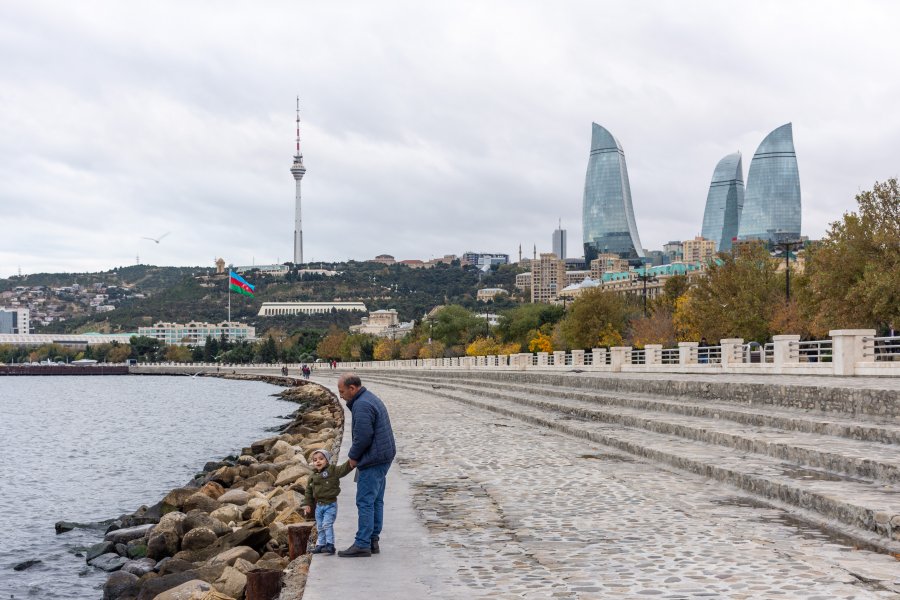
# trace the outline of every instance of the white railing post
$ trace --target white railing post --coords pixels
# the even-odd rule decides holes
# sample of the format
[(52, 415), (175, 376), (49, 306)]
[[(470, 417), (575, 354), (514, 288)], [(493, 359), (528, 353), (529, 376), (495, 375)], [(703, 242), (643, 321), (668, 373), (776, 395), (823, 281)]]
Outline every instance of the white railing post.
[(875, 329), (850, 329), (846, 330), (835, 330), (829, 331), (829, 335), (832, 339), (832, 351), (833, 375), (851, 376), (856, 374), (856, 363), (864, 361), (864, 337), (875, 337)]
[(721, 352), (721, 364), (724, 368), (730, 365), (742, 363), (742, 359), (737, 353), (742, 350), (743, 342), (743, 338), (727, 338), (720, 340)]
[(645, 365), (658, 365), (662, 364), (661, 356), (662, 348), (662, 344), (647, 344), (645, 347)]
[(565, 367), (565, 361), (566, 351), (553, 351), (554, 361), (554, 367)]
[(678, 342), (679, 356), (679, 365), (690, 365), (697, 364), (697, 355), (695, 350), (699, 346), (698, 342)]
[(622, 366), (626, 363), (629, 352), (633, 349), (630, 347), (610, 347), (611, 357), (610, 365), (613, 371), (617, 372), (621, 371)]
[(801, 339), (801, 335), (775, 335), (773, 338), (773, 363), (777, 372), (780, 372), (783, 366), (787, 364), (794, 364), (799, 363), (799, 352), (792, 356), (791, 349), (792, 344), (798, 343)]
[(595, 367), (602, 366), (606, 365), (607, 348), (592, 348), (592, 365)]
[(549, 353), (545, 352), (537, 352), (538, 361), (537, 366), (548, 366), (548, 359)]
[(584, 360), (585, 350), (572, 350), (571, 355), (572, 353), (572, 366), (584, 366)]

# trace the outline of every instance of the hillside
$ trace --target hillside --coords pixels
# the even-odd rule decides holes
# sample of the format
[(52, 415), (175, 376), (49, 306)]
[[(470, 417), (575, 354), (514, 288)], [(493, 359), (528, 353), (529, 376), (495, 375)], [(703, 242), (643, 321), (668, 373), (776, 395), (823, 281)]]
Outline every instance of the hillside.
[[(21, 306), (54, 307), (58, 316), (44, 324), (34, 318), (34, 332), (136, 331), (138, 327), (161, 321), (186, 322), (192, 320), (218, 322), (227, 319), (227, 275), (214, 275), (211, 269), (196, 267), (162, 267), (139, 265), (97, 273), (38, 274), (0, 280), (0, 306), (8, 305), (11, 298), (18, 299)], [(351, 261), (347, 263), (323, 264), (321, 268), (337, 271), (337, 276), (299, 274), (295, 271), (280, 279), (253, 271), (245, 274), (245, 278), (257, 287), (254, 299), (232, 293), (232, 319), (254, 324), (260, 334), (273, 327), (285, 330), (308, 329), (325, 330), (332, 323), (342, 328), (359, 321), (360, 314), (345, 314), (265, 318), (257, 317), (261, 304), (268, 301), (363, 301), (369, 310), (396, 308), (403, 322), (419, 318), (438, 304), (460, 304), (476, 311), (495, 310), (514, 305), (513, 299), (487, 305), (475, 301), (477, 289), (485, 287), (502, 287), (513, 293), (516, 267), (507, 265), (482, 274), (477, 268), (441, 265), (431, 269), (411, 269), (406, 266)], [(109, 303), (101, 313), (97, 308), (104, 302)]]

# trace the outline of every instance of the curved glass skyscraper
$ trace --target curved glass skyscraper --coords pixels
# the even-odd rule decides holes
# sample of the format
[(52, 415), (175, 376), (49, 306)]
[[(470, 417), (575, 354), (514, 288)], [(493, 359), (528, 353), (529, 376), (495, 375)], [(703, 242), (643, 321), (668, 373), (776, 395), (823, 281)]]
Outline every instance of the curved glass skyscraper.
[(732, 239), (738, 235), (738, 228), (744, 201), (744, 188), (741, 152), (736, 152), (721, 159), (716, 166), (711, 181), (704, 214), (701, 236), (716, 243), (716, 251), (727, 251), (731, 249)]
[(638, 234), (633, 211), (629, 180), (623, 151), (621, 146), (608, 130), (593, 122), (590, 155), (586, 175), (583, 202), (583, 236), (585, 259), (587, 264), (599, 254), (608, 253), (616, 254), (624, 258), (644, 258), (643, 250)]
[(785, 238), (798, 239), (800, 235), (801, 215), (801, 199), (799, 175), (792, 135), (792, 124), (788, 123), (772, 131), (762, 142), (754, 155), (749, 168), (744, 208), (741, 213), (738, 234), (739, 240), (756, 239), (775, 241)]

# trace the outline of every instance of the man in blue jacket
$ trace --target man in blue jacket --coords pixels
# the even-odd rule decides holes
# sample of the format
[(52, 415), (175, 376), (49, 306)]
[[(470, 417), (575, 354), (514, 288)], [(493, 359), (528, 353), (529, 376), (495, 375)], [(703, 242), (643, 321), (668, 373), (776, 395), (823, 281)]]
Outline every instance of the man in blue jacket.
[(348, 454), (349, 464), (357, 469), (357, 482), (356, 501), (358, 512), (358, 530), (353, 544), (346, 550), (337, 553), (342, 557), (367, 557), (380, 551), (378, 542), (383, 523), (383, 502), (386, 483), (386, 476), (396, 452), (395, 442), (387, 409), (379, 398), (362, 386), (360, 378), (351, 372), (340, 376), (337, 386), (340, 396), (346, 403), (352, 415), (352, 444)]

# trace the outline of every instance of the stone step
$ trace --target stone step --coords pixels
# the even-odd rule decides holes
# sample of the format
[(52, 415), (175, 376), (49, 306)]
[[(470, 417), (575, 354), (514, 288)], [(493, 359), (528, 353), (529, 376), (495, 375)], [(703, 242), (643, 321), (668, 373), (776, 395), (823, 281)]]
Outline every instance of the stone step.
[(811, 472), (769, 456), (745, 452), (661, 433), (584, 419), (494, 396), (489, 399), (462, 391), (435, 389), (429, 384), (400, 382), (388, 376), (369, 374), (366, 378), (380, 380), (384, 385), (428, 393), (602, 444), (645, 458), (689, 471), (732, 485), (750, 493), (811, 512), (838, 523), (837, 528), (845, 534), (857, 532), (859, 538), (894, 553), (900, 552), (900, 485), (881, 482), (869, 482), (831, 476), (823, 472)]
[(714, 416), (687, 416), (638, 408), (615, 406), (610, 410), (591, 399), (566, 398), (546, 395), (540, 390), (511, 392), (504, 390), (482, 388), (477, 382), (470, 384), (442, 382), (439, 389), (458, 390), (482, 397), (499, 398), (586, 419), (617, 424), (729, 447), (741, 451), (758, 453), (833, 473), (839, 473), (850, 477), (900, 483), (900, 451), (894, 446), (765, 427), (753, 426), (719, 419)]
[(760, 427), (771, 427), (789, 431), (819, 434), (877, 443), (900, 445), (900, 425), (869, 417), (850, 417), (828, 414), (815, 410), (777, 408), (770, 405), (707, 400), (684, 397), (674, 399), (630, 392), (589, 391), (554, 385), (525, 383), (519, 384), (479, 378), (477, 373), (466, 379), (446, 376), (438, 372), (427, 371), (418, 373), (402, 372), (391, 373), (391, 377), (413, 381), (429, 381), (438, 385), (450, 382), (471, 383), (476, 382), (480, 387), (528, 393), (538, 392), (548, 396), (590, 401), (598, 404), (680, 414), (688, 416), (707, 417)]
[(717, 376), (683, 376), (668, 374), (583, 373), (576, 368), (551, 372), (526, 372), (514, 370), (460, 369), (424, 369), (416, 371), (397, 369), (379, 369), (378, 373), (437, 373), (441, 376), (467, 380), (479, 379), (505, 383), (561, 386), (570, 389), (649, 395), (674, 399), (683, 397), (698, 400), (770, 406), (793, 410), (798, 409), (819, 412), (823, 415), (871, 419), (900, 426), (900, 404), (897, 386), (892, 383), (877, 387), (866, 381), (852, 378), (788, 377), (743, 376), (739, 375)]

